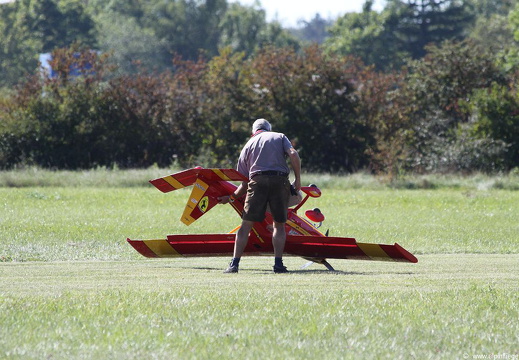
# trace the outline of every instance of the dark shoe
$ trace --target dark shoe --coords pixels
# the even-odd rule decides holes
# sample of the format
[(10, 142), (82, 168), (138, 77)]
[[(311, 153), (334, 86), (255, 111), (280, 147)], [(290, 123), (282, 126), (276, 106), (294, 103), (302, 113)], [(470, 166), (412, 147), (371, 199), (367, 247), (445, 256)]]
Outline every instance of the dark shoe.
[(274, 273), (287, 273), (289, 272), (285, 266), (275, 266), (277, 265), (273, 266)]
[(226, 273), (238, 273), (239, 268), (235, 264), (235, 266), (228, 265), (230, 266), (223, 272)]

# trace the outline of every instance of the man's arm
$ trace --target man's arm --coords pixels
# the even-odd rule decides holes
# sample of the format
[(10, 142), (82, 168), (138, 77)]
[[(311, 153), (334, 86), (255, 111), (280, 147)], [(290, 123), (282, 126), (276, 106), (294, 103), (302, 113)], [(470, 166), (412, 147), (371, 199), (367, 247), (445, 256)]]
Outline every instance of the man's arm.
[[(246, 190), (247, 192), (248, 183), (247, 181), (243, 181), (234, 192), (233, 195), (235, 198), (239, 198), (246, 194)], [(230, 199), (230, 196), (223, 196), (218, 198), (220, 204), (225, 204), (229, 203)]]
[(294, 172), (295, 177), (295, 181), (294, 186), (298, 192), (301, 188), (301, 161), (298, 153), (294, 148), (290, 148), (288, 151), (288, 155)]

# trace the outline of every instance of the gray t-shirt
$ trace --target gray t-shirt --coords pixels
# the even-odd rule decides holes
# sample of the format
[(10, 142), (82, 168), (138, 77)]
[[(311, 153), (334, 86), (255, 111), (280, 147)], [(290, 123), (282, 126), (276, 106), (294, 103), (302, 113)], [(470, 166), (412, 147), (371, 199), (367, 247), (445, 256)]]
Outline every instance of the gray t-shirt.
[(284, 134), (270, 131), (263, 131), (253, 136), (247, 143), (242, 150), (237, 165), (237, 171), (249, 178), (256, 173), (262, 171), (280, 171), (289, 174), (289, 169), (287, 164), (285, 155), (292, 146), (289, 140)]

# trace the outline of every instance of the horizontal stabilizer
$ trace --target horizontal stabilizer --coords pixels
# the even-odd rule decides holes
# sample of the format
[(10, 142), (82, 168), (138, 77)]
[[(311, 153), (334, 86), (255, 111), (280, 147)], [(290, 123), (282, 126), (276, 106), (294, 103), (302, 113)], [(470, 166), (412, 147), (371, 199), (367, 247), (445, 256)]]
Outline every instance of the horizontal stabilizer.
[(152, 180), (149, 182), (162, 192), (165, 193), (193, 185), (199, 177), (200, 178), (209, 183), (223, 181), (248, 181), (248, 179), (240, 173), (234, 169), (214, 169), (194, 168), (186, 170), (173, 174)]

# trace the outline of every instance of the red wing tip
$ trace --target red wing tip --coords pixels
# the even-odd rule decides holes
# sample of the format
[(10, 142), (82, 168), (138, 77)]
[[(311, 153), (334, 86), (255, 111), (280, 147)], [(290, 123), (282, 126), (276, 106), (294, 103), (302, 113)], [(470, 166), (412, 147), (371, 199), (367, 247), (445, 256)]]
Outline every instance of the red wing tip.
[(137, 240), (133, 240), (129, 238), (126, 238), (127, 242), (139, 253), (144, 256), (150, 258), (154, 258), (158, 256), (146, 245), (144, 241)]
[(401, 246), (397, 243), (394, 244), (394, 245), (396, 249), (400, 252), (405, 259), (412, 263), (417, 263), (418, 261), (418, 259), (412, 254), (406, 250)]

